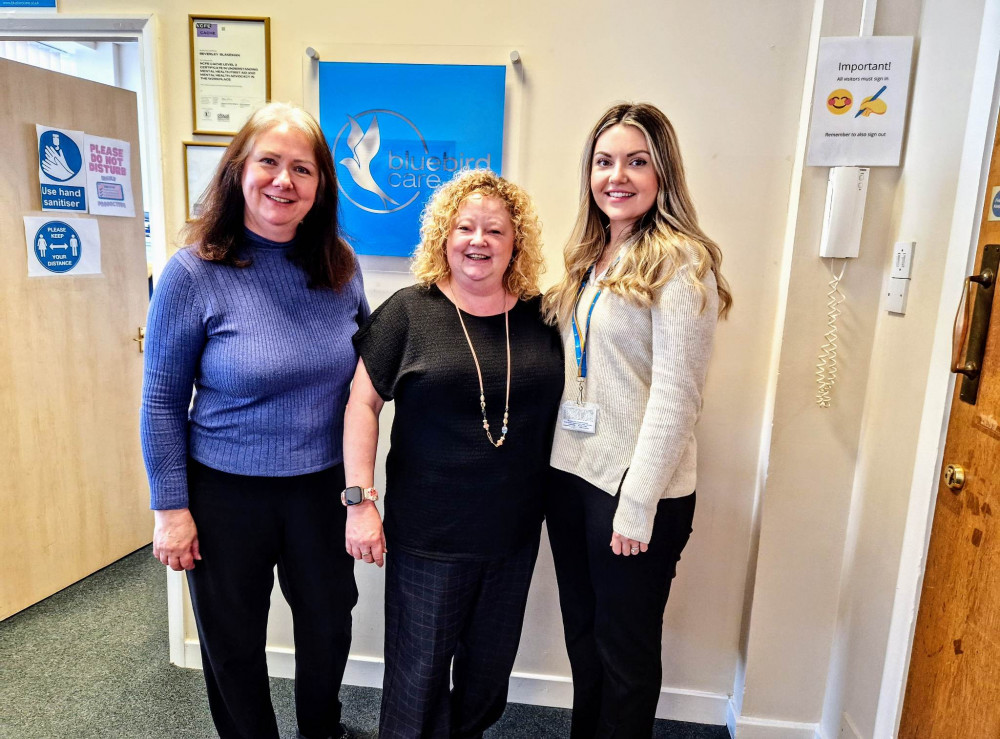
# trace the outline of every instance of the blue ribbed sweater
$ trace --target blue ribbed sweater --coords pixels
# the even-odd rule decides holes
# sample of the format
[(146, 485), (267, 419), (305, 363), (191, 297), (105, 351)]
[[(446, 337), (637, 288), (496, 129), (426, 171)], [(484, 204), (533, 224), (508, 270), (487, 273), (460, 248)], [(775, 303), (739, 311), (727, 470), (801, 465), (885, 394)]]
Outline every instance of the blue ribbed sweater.
[(308, 288), (305, 271), (287, 259), (290, 244), (272, 242), (246, 231), (247, 252), (253, 261), (250, 267), (238, 268), (200, 260), (189, 248), (180, 251), (167, 263), (152, 297), (148, 318), (140, 429), (143, 453), (151, 488), (151, 509), (174, 509), (188, 507), (186, 465), (188, 455), (207, 466), (230, 473), (255, 476), (291, 476), (326, 469), (342, 461), (343, 415), (357, 357), (350, 339), (369, 313), (359, 270), (341, 291)]

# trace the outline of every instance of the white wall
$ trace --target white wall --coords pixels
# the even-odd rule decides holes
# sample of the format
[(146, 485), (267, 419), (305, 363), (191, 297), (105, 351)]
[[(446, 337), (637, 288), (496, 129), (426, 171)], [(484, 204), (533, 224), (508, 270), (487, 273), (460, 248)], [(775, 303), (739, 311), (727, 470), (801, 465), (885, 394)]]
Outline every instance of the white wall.
[[(950, 324), (963, 274), (948, 269), (949, 260), (964, 270), (973, 236), (967, 229), (953, 242), (951, 234), (956, 219), (978, 224), (975, 199), (959, 198), (963, 160), (963, 136), (972, 103), (973, 77), (982, 34), (990, 32), (984, 24), (984, 2), (926, 1), (919, 22), (920, 50), (913, 88), (913, 99), (906, 158), (889, 216), (892, 239), (918, 242), (908, 313), (904, 318), (880, 312), (873, 343), (880, 349), (872, 357), (850, 525), (853, 542), (846, 552), (837, 651), (831, 669), (823, 724), (829, 736), (835, 736), (840, 724), (851, 725), (859, 736), (887, 735), (875, 726), (886, 652), (889, 647), (889, 629), (901, 557), (923, 559), (923, 549), (903, 551), (904, 530), (912, 488), (923, 489), (923, 500), (933, 500), (937, 476), (914, 478), (914, 470), (928, 467), (927, 460), (916, 459), (922, 418), (930, 414), (940, 420), (946, 393), (940, 377), (948, 362), (933, 351), (941, 313)], [(886, 25), (914, 26), (916, 19), (889, 18)], [(924, 387), (931, 385), (938, 390), (925, 400)], [(977, 108), (989, 107), (989, 99), (978, 101)], [(980, 152), (987, 143), (982, 137), (977, 141)]]
[[(952, 314), (954, 291), (941, 281), (947, 259), (966, 261), (970, 234), (949, 245), (955, 208), (975, 208), (974, 197), (955, 201), (983, 15), (983, 1), (883, 0), (878, 6), (875, 34), (917, 36), (911, 107), (902, 168), (872, 170), (861, 256), (849, 264), (842, 288), (848, 297), (841, 320), (840, 376), (833, 409), (821, 410), (812, 402), (814, 358), (820, 341), (825, 285), (829, 278), (815, 255), (826, 171), (804, 170), (799, 203), (788, 213), (796, 233), (789, 266), (788, 314), (780, 331), (781, 348), (767, 481), (762, 497), (760, 544), (749, 624), (745, 685), (738, 686), (734, 724), (740, 737), (889, 737), (895, 724), (876, 723), (878, 711), (891, 708), (879, 695), (898, 692), (903, 676), (883, 677), (889, 641), (911, 490), (934, 487), (934, 472), (919, 481), (912, 476), (916, 466), (929, 467), (915, 456), (926, 424), (925, 399), (940, 412), (948, 386), (931, 346), (938, 341), (943, 313)], [(918, 242), (907, 315), (888, 315), (881, 300), (893, 242), (903, 240)], [(860, 23), (860, 4), (824, 3), (821, 35), (855, 35)], [(927, 510), (913, 530), (927, 524)], [(922, 542), (908, 554), (922, 556)], [(924, 397), (933, 378), (934, 395)]]

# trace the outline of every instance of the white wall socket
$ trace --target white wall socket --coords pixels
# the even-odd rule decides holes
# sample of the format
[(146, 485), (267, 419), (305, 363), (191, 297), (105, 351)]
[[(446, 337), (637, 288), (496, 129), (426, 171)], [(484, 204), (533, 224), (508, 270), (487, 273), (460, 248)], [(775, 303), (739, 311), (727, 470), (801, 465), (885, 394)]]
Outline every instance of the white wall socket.
[(915, 242), (897, 242), (894, 247), (893, 260), (890, 277), (907, 279), (911, 277), (913, 253), (915, 246)]

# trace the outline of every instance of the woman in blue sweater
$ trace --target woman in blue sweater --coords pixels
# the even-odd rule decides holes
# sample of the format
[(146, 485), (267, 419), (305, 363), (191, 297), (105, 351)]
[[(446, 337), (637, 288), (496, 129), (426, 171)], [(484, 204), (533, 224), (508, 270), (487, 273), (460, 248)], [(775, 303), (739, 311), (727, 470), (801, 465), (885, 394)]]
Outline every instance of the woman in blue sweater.
[(329, 147), (316, 121), (301, 109), (273, 103), (256, 112), (233, 139), (206, 194), (201, 216), (183, 232), (191, 246), (178, 252), (165, 266), (150, 305), (141, 422), (142, 443), (155, 515), (154, 555), (173, 570), (186, 570), (198, 628), (211, 712), (220, 737), (278, 739), (269, 690), (264, 647), (274, 568), (293, 615), (296, 653), (296, 708), (300, 736), (318, 739), (348, 736), (340, 721), (339, 689), (350, 646), (351, 611), (357, 600), (352, 560), (334, 533), (345, 528), (345, 511), (336, 495), (344, 486), (342, 445), (344, 408), (357, 357), (350, 338), (369, 313), (355, 256), (338, 231), (336, 177)]

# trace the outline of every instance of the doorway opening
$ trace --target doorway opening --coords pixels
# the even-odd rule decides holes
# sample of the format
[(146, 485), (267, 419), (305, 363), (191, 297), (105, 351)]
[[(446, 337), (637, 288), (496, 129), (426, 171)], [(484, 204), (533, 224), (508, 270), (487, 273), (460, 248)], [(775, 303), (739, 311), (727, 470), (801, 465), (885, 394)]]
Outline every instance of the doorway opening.
[(146, 259), (151, 280), (156, 278), (167, 260), (167, 244), (164, 213), (163, 180), (155, 35), (155, 19), (150, 14), (120, 17), (53, 16), (49, 15), (17, 15), (0, 18), (0, 57), (133, 91), (137, 95), (138, 120), (143, 202), (146, 215)]

